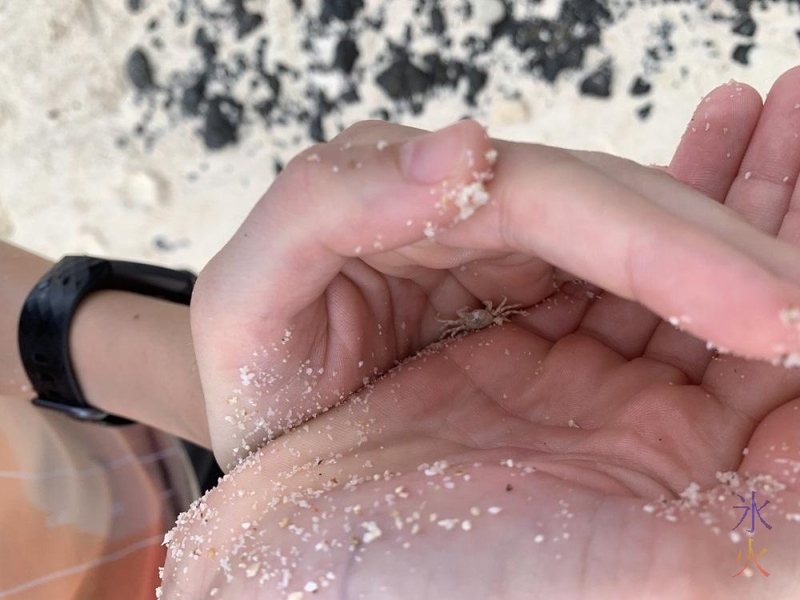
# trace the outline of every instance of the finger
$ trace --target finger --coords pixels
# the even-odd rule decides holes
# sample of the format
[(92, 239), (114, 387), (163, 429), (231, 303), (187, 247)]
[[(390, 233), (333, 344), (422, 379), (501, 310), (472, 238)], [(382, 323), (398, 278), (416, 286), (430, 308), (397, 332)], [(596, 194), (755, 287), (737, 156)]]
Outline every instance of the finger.
[[(786, 404), (771, 411), (755, 429), (743, 452), (742, 461), (738, 471), (743, 475), (757, 474), (772, 477), (793, 492), (800, 492), (800, 399), (787, 399)], [(793, 521), (800, 521), (800, 506), (797, 502), (786, 503), (784, 517)]]
[[(732, 94), (730, 86), (724, 85), (716, 88), (703, 99), (693, 114), (669, 167), (662, 169), (678, 180), (693, 187), (703, 194), (721, 202), (737, 172), (739, 162), (743, 156), (759, 114), (761, 106), (760, 98), (756, 92), (745, 86), (740, 93)], [(628, 359), (641, 356), (662, 320), (645, 307), (633, 301), (620, 298), (612, 294), (604, 294), (587, 313), (581, 324), (581, 331), (594, 336)], [(665, 359), (670, 355), (665, 351), (657, 350)], [(673, 330), (670, 326), (666, 335), (671, 335)]]
[[(795, 206), (800, 205), (798, 190), (794, 190), (800, 166), (800, 109), (796, 109), (800, 84), (800, 69), (796, 68), (786, 72), (777, 80), (770, 92), (738, 178), (725, 204), (734, 207), (758, 227), (769, 233), (778, 232), (779, 238), (795, 246), (800, 244)], [(725, 404), (759, 418), (785, 401), (800, 387), (800, 373), (794, 370), (783, 373), (768, 364), (747, 362), (735, 357), (725, 356), (710, 364), (704, 379), (704, 385), (715, 393)], [(751, 176), (746, 180), (741, 174), (749, 172)]]
[[(682, 220), (706, 231), (732, 247), (749, 255), (777, 275), (800, 284), (800, 266), (790, 245), (776, 241), (774, 237), (757, 231), (737, 212), (685, 187), (672, 177), (641, 166), (631, 161), (595, 152), (572, 152), (571, 156), (598, 171), (595, 175), (605, 174), (635, 193), (640, 199), (644, 197), (653, 205)], [(776, 247), (784, 249), (774, 253)]]
[(716, 88), (706, 96), (695, 110), (667, 171), (676, 179), (718, 202), (723, 202), (738, 173), (741, 162), (746, 153), (761, 113), (762, 103), (759, 93), (749, 86), (734, 81)]
[(626, 161), (601, 156), (595, 161), (604, 164), (604, 172), (589, 168), (570, 154), (536, 146), (505, 143), (497, 145), (501, 156), (491, 188), (495, 205), (442, 236), (445, 243), (454, 242), (497, 245), (532, 253), (622, 297), (640, 302), (663, 317), (684, 316), (683, 324), (705, 339), (727, 340), (725, 346), (745, 355), (775, 357), (778, 345), (796, 350), (799, 334), (780, 320), (780, 312), (795, 304), (799, 292), (798, 251), (750, 228), (730, 211), (668, 177)]
[[(733, 81), (715, 89), (701, 101), (693, 116), (671, 163), (668, 171), (675, 179), (690, 185), (708, 197), (720, 202), (724, 201), (740, 170), (740, 165), (746, 154), (761, 114), (762, 105), (760, 96), (753, 88)], [(699, 384), (713, 355), (705, 341), (677, 329), (672, 325), (652, 315), (648, 318), (653, 328), (642, 355), (672, 365), (681, 370), (691, 382)]]
[[(800, 68), (795, 68), (782, 75), (773, 86), (769, 94), (751, 142), (725, 203), (758, 228), (774, 235), (778, 233), (787, 211), (800, 167), (800, 141), (797, 136), (800, 126), (800, 93)], [(784, 231), (784, 236), (792, 226), (790, 218)]]

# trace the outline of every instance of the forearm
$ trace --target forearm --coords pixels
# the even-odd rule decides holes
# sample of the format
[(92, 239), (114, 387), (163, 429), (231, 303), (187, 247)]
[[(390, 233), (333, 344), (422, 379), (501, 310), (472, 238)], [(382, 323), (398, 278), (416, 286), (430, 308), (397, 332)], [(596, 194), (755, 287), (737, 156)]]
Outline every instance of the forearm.
[[(202, 392), (195, 362), (190, 329), (188, 307), (126, 292), (105, 291), (90, 295), (79, 305), (70, 330), (70, 354), (77, 377), (88, 402), (108, 412), (150, 425), (206, 446), (210, 444)], [(17, 347), (17, 323), (23, 303), (30, 289), (51, 266), (51, 262), (9, 245), (0, 242), (0, 395), (27, 399), (31, 396), (30, 386), (20, 360)]]

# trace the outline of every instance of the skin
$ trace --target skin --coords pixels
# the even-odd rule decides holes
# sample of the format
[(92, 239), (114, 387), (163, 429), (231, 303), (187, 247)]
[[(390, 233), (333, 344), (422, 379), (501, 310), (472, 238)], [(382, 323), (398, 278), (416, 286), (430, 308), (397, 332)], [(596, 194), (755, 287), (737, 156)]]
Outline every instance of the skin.
[[(72, 322), (70, 333), (70, 354), (74, 371), (88, 402), (112, 414), (117, 414), (205, 446), (210, 444), (202, 391), (197, 370), (190, 329), (189, 312), (186, 306), (127, 292), (103, 291), (90, 295), (79, 304)], [(53, 266), (52, 262), (9, 244), (0, 242), (0, 273), (4, 279), (0, 291), (0, 381), (0, 398), (27, 403), (33, 395), (18, 353), (17, 330), (20, 312), (30, 289)], [(35, 453), (40, 441), (35, 436), (27, 440), (30, 447), (18, 451)]]
[[(272, 440), (245, 460), (178, 524), (166, 563), (163, 591), (167, 598), (222, 597), (279, 598), (334, 574), (318, 597), (444, 598), (789, 598), (800, 594), (796, 577), (798, 490), (794, 465), (800, 465), (800, 371), (707, 350), (706, 339), (759, 360), (797, 349), (797, 332), (777, 317), (800, 300), (796, 181), (800, 167), (800, 112), (794, 111), (800, 71), (791, 70), (777, 81), (763, 108), (756, 91), (742, 85), (721, 86), (700, 105), (666, 174), (607, 156), (500, 142), (491, 202), (465, 223), (437, 234), (435, 246), (404, 221), (446, 223), (453, 217), (432, 211), (428, 188), (443, 173), (452, 182), (470, 179), (463, 152), (469, 147), (479, 165), (490, 141), (469, 121), (439, 134), (441, 146), (423, 160), (425, 184), (410, 182), (406, 142), (420, 132), (383, 124), (363, 123), (293, 161), (230, 242), (201, 275), (192, 325), (214, 449), (222, 464), (235, 464), (244, 438), (252, 450), (268, 430)], [(529, 314), (466, 336), (414, 357), (440, 335), (439, 317), (502, 296), (524, 304)], [(733, 577), (747, 558), (746, 534), (729, 536), (753, 488), (772, 530), (757, 523), (753, 548), (769, 578), (750, 565), (752, 579)], [(708, 493), (698, 507), (645, 510), (659, 495), (673, 500), (693, 482)], [(336, 176), (330, 167), (351, 158), (364, 164), (349, 177)], [(736, 471), (741, 482), (721, 486), (716, 472)], [(263, 419), (261, 430), (252, 432), (253, 416), (241, 419), (241, 407)], [(218, 559), (229, 555), (233, 577), (227, 581)], [(680, 332), (663, 319), (685, 315)], [(411, 536), (415, 510), (420, 513), (420, 531)], [(291, 578), (282, 586), (281, 555)], [(554, 292), (553, 276), (569, 281)], [(390, 142), (379, 154), (376, 140)], [(369, 479), (344, 486), (351, 477)]]

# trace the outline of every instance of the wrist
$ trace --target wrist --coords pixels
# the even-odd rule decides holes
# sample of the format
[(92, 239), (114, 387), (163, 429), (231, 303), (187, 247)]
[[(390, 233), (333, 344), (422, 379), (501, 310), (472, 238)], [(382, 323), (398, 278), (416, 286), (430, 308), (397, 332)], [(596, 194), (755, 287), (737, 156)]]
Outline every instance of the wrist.
[[(70, 328), (70, 353), (74, 371), (86, 399), (91, 404), (111, 414), (122, 416), (155, 427), (205, 446), (210, 445), (204, 401), (195, 362), (187, 306), (127, 292), (103, 291), (89, 294), (78, 306)], [(19, 356), (17, 330), (23, 305), (30, 291), (52, 266), (52, 262), (11, 245), (0, 242), (0, 397), (31, 401), (33, 391)]]
[(101, 291), (89, 295), (78, 306), (70, 328), (70, 354), (74, 371), (86, 399), (91, 405), (107, 412), (149, 425), (205, 446), (210, 444), (203, 396), (195, 360), (187, 306), (132, 293), (116, 291)]

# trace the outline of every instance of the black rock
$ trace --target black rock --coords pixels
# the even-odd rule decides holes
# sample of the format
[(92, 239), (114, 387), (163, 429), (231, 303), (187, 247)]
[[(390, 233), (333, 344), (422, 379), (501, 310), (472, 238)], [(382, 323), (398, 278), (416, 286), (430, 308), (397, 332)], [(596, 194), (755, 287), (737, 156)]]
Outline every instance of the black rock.
[(434, 6), (430, 12), (430, 26), (432, 31), (438, 35), (442, 35), (446, 30), (446, 24), (444, 16), (439, 6)]
[(233, 6), (233, 11), (232, 15), (236, 22), (237, 28), (237, 37), (240, 39), (244, 38), (263, 23), (263, 16), (257, 13), (252, 13), (247, 11), (244, 5), (244, 0), (229, 0)]
[(521, 51), (531, 55), (529, 65), (530, 71), (539, 72), (549, 82), (555, 82), (562, 71), (580, 68), (583, 64), (584, 54), (589, 47), (598, 44), (600, 39), (599, 23), (582, 23), (577, 27), (579, 19), (574, 6), (566, 0), (558, 19), (552, 21), (537, 19), (526, 21), (518, 21), (508, 18), (501, 22), (496, 35), (509, 35), (511, 43)]
[(208, 37), (204, 28), (199, 26), (195, 34), (194, 42), (202, 52), (204, 60), (207, 64), (213, 62), (217, 53), (217, 46), (216, 42)]
[(604, 1), (590, 0), (568, 0), (564, 2), (562, 9), (564, 14), (571, 14), (579, 21), (586, 24), (592, 24), (597, 25), (599, 22), (609, 20), (611, 15)]
[(410, 45), (413, 39), (413, 35), (411, 25), (407, 24), (405, 29), (404, 38), (405, 43), (403, 44), (406, 46)]
[(202, 132), (203, 140), (207, 148), (214, 150), (222, 148), (227, 145), (238, 142), (238, 130), (241, 123), (243, 108), (241, 104), (229, 96), (218, 96), (211, 99), (208, 103)]
[(352, 39), (348, 37), (343, 37), (338, 43), (335, 51), (334, 66), (346, 73), (351, 73), (354, 65), (359, 55), (359, 51), (356, 42)]
[(264, 77), (268, 85), (272, 91), (275, 98), (278, 98), (281, 94), (281, 83), (280, 79), (277, 75), (271, 74), (265, 72)]
[(393, 64), (377, 77), (376, 82), (394, 99), (414, 99), (410, 106), (413, 113), (418, 114), (425, 107), (415, 101), (435, 88), (444, 87), (455, 88), (462, 78), (466, 78), (468, 87), (465, 98), (470, 105), (475, 105), (477, 95), (486, 85), (488, 78), (487, 72), (483, 69), (454, 60), (445, 60), (439, 53), (433, 52), (422, 56), (422, 68), (413, 64), (404, 52), (397, 50), (398, 57)]
[(637, 112), (638, 117), (642, 120), (646, 120), (650, 115), (652, 111), (653, 105), (652, 103), (647, 103), (638, 109)]
[(466, 96), (467, 103), (472, 106), (476, 106), (476, 95), (482, 90), (486, 84), (488, 77), (485, 71), (473, 66), (466, 67), (466, 75), (468, 83), (468, 90)]
[(753, 18), (749, 15), (745, 14), (740, 16), (739, 20), (734, 25), (732, 31), (737, 34), (749, 37), (752, 37), (755, 33), (757, 26)]
[(353, 87), (351, 87), (340, 96), (340, 100), (346, 103), (351, 104), (360, 101), (360, 97), (357, 89), (354, 85)]
[(538, 63), (533, 60), (530, 66), (532, 70), (538, 66), (542, 75), (545, 79), (547, 81), (551, 83), (555, 82), (561, 71), (565, 69), (565, 65), (558, 56), (554, 57), (547, 56), (542, 61)]
[(253, 107), (259, 115), (263, 118), (268, 121), (273, 111), (277, 106), (277, 102), (273, 99), (261, 101)]
[(146, 91), (154, 87), (154, 81), (152, 71), (149, 60), (143, 48), (136, 48), (129, 56), (126, 67), (127, 75), (135, 87), (142, 91)]
[(364, 4), (363, 0), (324, 0), (322, 13), (320, 17), (323, 22), (329, 21), (331, 17), (347, 22), (352, 20), (359, 11), (363, 8)]
[(324, 142), (326, 141), (324, 136), (322, 122), (322, 114), (317, 114), (309, 123), (309, 134), (310, 138), (316, 142)]
[(506, 8), (502, 19), (492, 24), (490, 30), (490, 38), (493, 42), (505, 35), (512, 33), (516, 22), (513, 17), (513, 13)]
[(407, 56), (402, 56), (376, 77), (376, 82), (390, 97), (396, 100), (403, 99), (408, 99), (415, 95), (426, 93), (433, 86), (433, 77), (413, 64)]
[(317, 112), (320, 114), (325, 115), (332, 111), (336, 106), (334, 102), (328, 99), (324, 92), (318, 92), (316, 96)]
[(184, 113), (190, 115), (195, 115), (199, 114), (200, 108), (205, 99), (205, 94), (207, 82), (206, 76), (202, 73), (193, 84), (186, 88), (183, 92), (181, 100), (181, 106)]
[(172, 241), (162, 235), (156, 235), (153, 240), (153, 244), (156, 249), (167, 252), (171, 252), (190, 246), (191, 242), (187, 239), (181, 239), (174, 241)]
[(749, 65), (749, 54), (750, 50), (754, 47), (754, 44), (741, 44), (736, 46), (733, 52), (732, 57), (735, 61), (745, 65)]
[(439, 53), (434, 52), (424, 55), (422, 58), (424, 69), (431, 81), (431, 87), (440, 87), (444, 86), (454, 88), (464, 73), (464, 68), (463, 64), (457, 61), (444, 61)]
[(639, 96), (644, 95), (650, 92), (652, 85), (647, 81), (639, 76), (634, 81), (630, 89), (630, 94), (633, 96)]
[(581, 83), (580, 90), (583, 95), (602, 98), (610, 97), (611, 93), (611, 87), (613, 80), (613, 70), (610, 62), (605, 62), (592, 73), (587, 76)]

